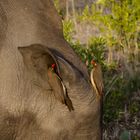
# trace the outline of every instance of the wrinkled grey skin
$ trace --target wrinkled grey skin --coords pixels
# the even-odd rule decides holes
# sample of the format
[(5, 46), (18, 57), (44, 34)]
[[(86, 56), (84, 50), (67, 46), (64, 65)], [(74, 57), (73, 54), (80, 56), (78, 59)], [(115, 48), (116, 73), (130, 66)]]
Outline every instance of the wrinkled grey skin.
[[(0, 140), (100, 140), (100, 102), (97, 98), (95, 93), (89, 81), (89, 76), (85, 65), (81, 61), (63, 38), (61, 20), (53, 6), (52, 2), (49, 0), (0, 0)], [(49, 48), (51, 48), (54, 55), (57, 59), (61, 72), (62, 79), (67, 88), (68, 94), (73, 104), (74, 110), (70, 112), (66, 106), (54, 98), (47, 89), (47, 81), (44, 83), (37, 80), (42, 78), (40, 77), (32, 69), (28, 70), (25, 65), (26, 65), (23, 61), (23, 57), (17, 48), (20, 46), (28, 46), (32, 44), (41, 44)], [(30, 66), (30, 61), (25, 63)]]

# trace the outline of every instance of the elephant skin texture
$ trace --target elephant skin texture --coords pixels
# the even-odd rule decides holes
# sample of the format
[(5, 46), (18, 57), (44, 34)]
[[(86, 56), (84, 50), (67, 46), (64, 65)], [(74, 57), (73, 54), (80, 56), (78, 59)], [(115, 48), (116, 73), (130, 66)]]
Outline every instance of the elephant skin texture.
[[(0, 140), (101, 140), (100, 111), (100, 101), (96, 96), (95, 91), (91, 84), (88, 72), (86, 67), (75, 53), (68, 43), (64, 40), (61, 19), (57, 13), (51, 0), (0, 0)], [(49, 71), (53, 64), (56, 68), (52, 71)]]

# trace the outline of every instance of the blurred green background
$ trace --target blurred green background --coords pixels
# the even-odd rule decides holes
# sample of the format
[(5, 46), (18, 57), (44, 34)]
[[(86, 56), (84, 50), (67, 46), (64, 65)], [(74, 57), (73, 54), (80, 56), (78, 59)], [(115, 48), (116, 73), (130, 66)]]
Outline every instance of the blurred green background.
[(102, 65), (104, 80), (105, 89), (104, 90), (104, 97), (103, 120), (103, 127), (104, 135), (103, 133), (104, 140), (140, 140), (140, 0), (75, 0), (54, 0), (55, 5), (58, 11), (62, 18), (63, 26), (63, 31), (65, 39), (69, 42), (71, 46), (81, 58), (83, 62), (88, 66), (89, 72), (92, 68), (91, 60), (93, 59)]

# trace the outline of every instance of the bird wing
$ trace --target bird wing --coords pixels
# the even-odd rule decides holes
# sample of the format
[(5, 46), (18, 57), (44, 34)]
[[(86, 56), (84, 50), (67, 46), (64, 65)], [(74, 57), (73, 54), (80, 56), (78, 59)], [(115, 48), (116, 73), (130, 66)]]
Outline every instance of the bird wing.
[(96, 64), (96, 65), (91, 72), (91, 80), (94, 88), (97, 94), (102, 95), (103, 93), (104, 86), (103, 81), (102, 71), (101, 68), (100, 64)]
[(52, 70), (50, 67), (48, 70), (48, 81), (53, 91), (53, 93), (56, 99), (60, 101), (62, 103), (67, 105), (70, 111), (73, 110), (72, 102), (71, 101), (67, 94), (66, 88), (61, 79), (58, 75), (59, 74), (57, 74), (53, 71)]

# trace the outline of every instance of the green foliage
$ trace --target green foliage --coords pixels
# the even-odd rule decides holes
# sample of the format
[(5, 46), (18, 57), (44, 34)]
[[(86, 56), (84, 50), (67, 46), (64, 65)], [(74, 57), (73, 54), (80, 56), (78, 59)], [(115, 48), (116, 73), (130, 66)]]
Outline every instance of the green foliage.
[[(138, 55), (136, 51), (139, 46), (138, 41), (140, 30), (140, 25), (139, 27), (140, 19), (140, 4), (139, 0), (133, 0), (135, 1), (129, 0), (109, 0), (111, 1), (105, 0), (99, 0), (91, 6), (91, 10), (87, 5), (85, 8), (82, 13), (78, 18), (79, 21), (88, 23), (93, 24), (93, 26), (100, 30), (100, 35), (104, 37), (106, 41), (108, 48), (111, 48), (117, 51), (121, 50), (126, 53), (125, 54), (128, 60), (129, 60), (129, 55), (133, 55), (135, 61), (138, 61), (137, 55)], [(114, 60), (112, 60), (108, 62), (112, 62)]]
[(93, 37), (89, 39), (88, 48), (89, 55), (91, 55), (93, 59), (97, 62), (101, 64), (103, 64), (105, 60), (105, 56), (104, 56), (106, 45), (106, 40), (101, 37), (95, 38), (93, 38)]
[(63, 22), (63, 33), (66, 40), (70, 43), (72, 42), (72, 37), (74, 30), (74, 25), (72, 21), (70, 20), (66, 21), (65, 19)]
[(130, 140), (130, 132), (126, 130), (122, 132), (120, 136), (120, 140)]
[(99, 63), (103, 65), (104, 64), (105, 56), (104, 58), (105, 46), (105, 40), (102, 38), (90, 38), (88, 45), (88, 48), (87, 48), (83, 45), (79, 44), (79, 42), (73, 43), (71, 46), (75, 49), (76, 53), (80, 56), (83, 62), (86, 63), (86, 64), (90, 71), (93, 67), (93, 64), (92, 66), (91, 61), (94, 60), (94, 61)]
[(137, 102), (132, 102), (129, 107), (130, 112), (132, 115), (138, 113), (140, 108), (140, 104)]
[(84, 9), (81, 16), (79, 16), (79, 20), (84, 21), (89, 21), (90, 19), (90, 15), (89, 8), (88, 4)]
[(112, 70), (110, 70), (105, 72), (106, 76), (105, 81), (105, 89), (104, 106), (104, 119), (105, 125), (108, 125), (108, 123), (114, 120), (119, 119), (120, 113), (121, 111), (122, 113), (124, 109), (124, 105), (127, 105), (129, 111), (131, 115), (135, 114), (136, 115), (139, 111), (140, 106), (139, 102), (134, 101), (136, 100), (131, 100), (131, 97), (135, 95), (132, 94), (135, 94), (140, 87), (138, 83), (140, 83), (140, 78), (138, 78), (139, 73), (136, 73), (136, 77), (130, 78), (128, 78), (128, 73), (125, 73), (125, 75), (119, 74), (117, 71), (113, 72), (115, 76), (112, 79)]

